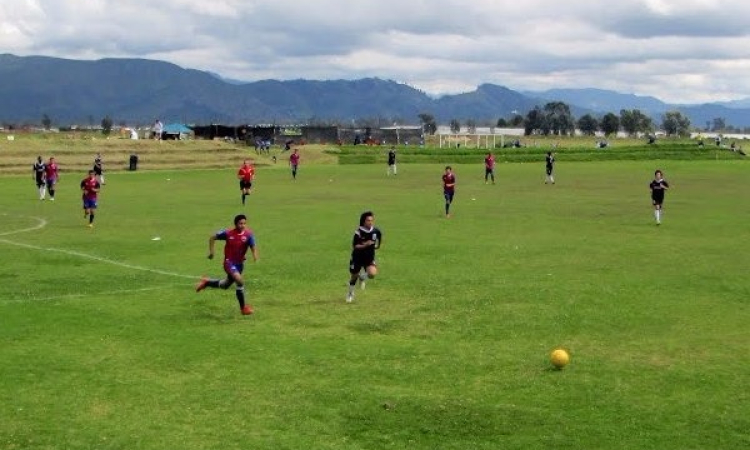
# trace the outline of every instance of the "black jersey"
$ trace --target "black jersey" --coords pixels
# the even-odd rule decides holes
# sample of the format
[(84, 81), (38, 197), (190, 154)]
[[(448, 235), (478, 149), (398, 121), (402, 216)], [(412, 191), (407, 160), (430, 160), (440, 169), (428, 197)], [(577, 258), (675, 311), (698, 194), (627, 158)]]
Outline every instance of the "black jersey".
[[(382, 240), (382, 232), (376, 227), (367, 228), (362, 225), (355, 230), (352, 241), (352, 252), (351, 259), (357, 261), (363, 261), (370, 262), (375, 260), (375, 250), (380, 247)], [(354, 247), (370, 240), (374, 241), (375, 245), (359, 249)]]
[(654, 178), (649, 185), (652, 193), (651, 196), (653, 200), (659, 203), (663, 202), (664, 196), (664, 192), (669, 186), (668, 182), (664, 179), (658, 180)]
[(101, 175), (103, 170), (102, 165), (102, 158), (98, 156), (94, 159), (93, 169), (97, 175)]
[(546, 158), (546, 166), (550, 169), (553, 165), (555, 161), (554, 156), (550, 155), (547, 155)]
[(394, 165), (396, 162), (396, 151), (392, 149), (388, 153), (388, 165)]
[(34, 163), (33, 167), (33, 171), (35, 175), (37, 181), (40, 181), (44, 179), (46, 170), (46, 164), (43, 162), (38, 161)]

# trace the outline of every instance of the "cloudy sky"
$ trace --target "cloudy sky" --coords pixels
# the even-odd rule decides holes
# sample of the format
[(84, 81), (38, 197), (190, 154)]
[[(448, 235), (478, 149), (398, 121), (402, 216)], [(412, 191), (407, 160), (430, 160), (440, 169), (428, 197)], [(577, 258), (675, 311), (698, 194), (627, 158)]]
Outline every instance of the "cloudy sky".
[(591, 0), (157, 0), (15, 0), (0, 2), (0, 52), (22, 56), (39, 55), (76, 59), (141, 58), (167, 61), (188, 68), (210, 71), (227, 78), (248, 81), (267, 79), (355, 79), (373, 76), (405, 83), (434, 95), (470, 91), (485, 82), (520, 90), (591, 87), (651, 96), (673, 103), (698, 103), (750, 98), (750, 2), (735, 0), (620, 0), (616, 2)]

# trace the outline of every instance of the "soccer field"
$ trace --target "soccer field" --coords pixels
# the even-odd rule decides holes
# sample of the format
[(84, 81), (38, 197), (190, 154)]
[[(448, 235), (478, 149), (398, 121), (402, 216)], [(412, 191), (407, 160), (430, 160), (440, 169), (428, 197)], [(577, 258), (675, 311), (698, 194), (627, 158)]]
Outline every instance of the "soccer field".
[[(78, 185), (84, 174), (63, 173), (55, 202), (39, 201), (31, 177), (0, 177), (0, 410), (0, 449), (593, 449), (737, 449), (750, 447), (750, 397), (747, 392), (750, 331), (750, 179), (745, 161), (558, 162), (555, 185), (544, 185), (544, 164), (498, 164), (496, 185), (485, 185), (483, 165), (454, 165), (458, 185), (450, 219), (443, 218), (442, 165), (400, 165), (397, 177), (386, 177), (386, 165), (303, 166), (295, 182), (282, 167), (258, 167), (254, 191), (243, 208), (234, 169), (205, 171), (108, 173), (93, 230), (85, 226)], [(214, 260), (207, 260), (207, 239), (243, 211), (257, 238), (260, 261), (245, 263), (246, 295), (256, 314), (242, 317), (232, 290), (193, 291), (200, 275), (221, 276), (221, 241)], [(346, 304), (350, 245), (360, 212), (370, 209), (384, 236), (378, 259), (380, 274)], [(655, 226), (648, 185), (657, 167), (670, 183), (662, 226)], [(563, 370), (553, 370), (547, 356), (556, 347), (568, 349), (572, 362)]]

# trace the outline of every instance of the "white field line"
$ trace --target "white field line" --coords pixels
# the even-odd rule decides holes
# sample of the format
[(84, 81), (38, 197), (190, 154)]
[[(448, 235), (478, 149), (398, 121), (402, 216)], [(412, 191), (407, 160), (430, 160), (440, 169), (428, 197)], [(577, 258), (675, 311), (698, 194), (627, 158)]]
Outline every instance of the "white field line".
[(107, 296), (114, 295), (132, 294), (167, 289), (181, 286), (179, 285), (165, 285), (161, 286), (147, 287), (135, 289), (129, 289), (100, 292), (69, 294), (39, 298), (32, 297), (20, 299), (16, 299), (0, 300), (0, 304), (43, 302), (57, 300), (65, 300), (83, 298), (95, 295), (103, 295)]
[[(55, 252), (92, 260), (129, 269), (142, 271), (169, 276), (188, 279), (196, 279), (199, 277), (192, 275), (188, 275), (130, 264), (80, 252), (72, 250), (61, 249), (49, 247), (44, 247), (12, 241), (0, 238), (0, 243), (36, 250), (47, 252)], [(47, 225), (47, 220), (34, 217), (38, 221), (37, 225), (27, 228), (0, 233), (0, 236), (5, 236), (39, 230)]]

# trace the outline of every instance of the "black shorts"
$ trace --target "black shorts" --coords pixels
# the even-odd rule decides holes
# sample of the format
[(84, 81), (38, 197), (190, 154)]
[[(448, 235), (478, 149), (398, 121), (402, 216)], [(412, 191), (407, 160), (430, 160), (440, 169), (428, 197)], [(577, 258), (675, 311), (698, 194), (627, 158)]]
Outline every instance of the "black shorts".
[(492, 168), (485, 168), (485, 176), (489, 175), (493, 175), (494, 173), (494, 169)]
[(248, 181), (242, 180), (238, 183), (240, 184), (240, 189), (251, 189), (252, 187), (252, 181)]
[(375, 260), (363, 260), (355, 258), (350, 258), (349, 268), (350, 274), (355, 274), (359, 273), (361, 269), (366, 268), (370, 266), (377, 266)]
[(655, 205), (662, 205), (664, 200), (664, 194), (663, 190), (658, 190), (660, 191), (654, 191), (652, 194), (652, 204)]
[(451, 190), (452, 191), (444, 190), (444, 197), (447, 203), (448, 202), (452, 202), (454, 197), (455, 191)]
[(40, 177), (37, 177), (36, 179), (36, 183), (37, 187), (41, 187), (45, 186), (45, 179)]
[(546, 168), (546, 174), (548, 175), (552, 175), (553, 170), (553, 166), (549, 165), (547, 165)]
[(101, 167), (99, 166), (95, 166), (94, 165), (93, 170), (95, 174), (96, 175), (101, 176), (103, 171)]

